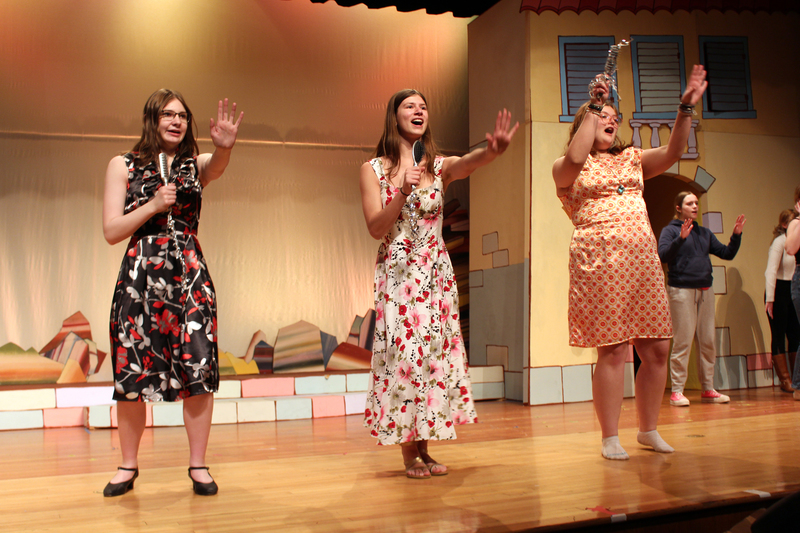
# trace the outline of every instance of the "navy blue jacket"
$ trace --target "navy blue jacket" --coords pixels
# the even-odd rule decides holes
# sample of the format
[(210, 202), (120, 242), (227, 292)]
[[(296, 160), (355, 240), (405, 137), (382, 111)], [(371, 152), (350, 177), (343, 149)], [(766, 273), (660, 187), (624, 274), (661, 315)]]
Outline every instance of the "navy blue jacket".
[(698, 289), (711, 287), (713, 281), (712, 274), (712, 268), (709, 253), (726, 260), (734, 259), (741, 242), (741, 234), (733, 234), (728, 245), (723, 245), (710, 230), (693, 221), (693, 228), (686, 240), (680, 237), (680, 232), (683, 220), (674, 219), (663, 229), (660, 235), (658, 245), (658, 251), (661, 261), (669, 264), (668, 285), (673, 287)]

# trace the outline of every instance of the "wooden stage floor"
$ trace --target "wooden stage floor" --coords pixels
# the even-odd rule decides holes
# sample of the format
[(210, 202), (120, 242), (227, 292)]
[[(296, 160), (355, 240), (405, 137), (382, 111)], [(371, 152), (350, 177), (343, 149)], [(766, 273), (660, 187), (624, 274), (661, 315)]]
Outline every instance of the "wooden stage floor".
[(800, 490), (800, 403), (776, 389), (733, 391), (730, 405), (700, 404), (699, 393), (690, 391), (691, 408), (670, 407), (665, 393), (659, 431), (677, 452), (664, 456), (637, 446), (634, 400), (624, 400), (620, 438), (632, 458), (626, 462), (611, 462), (600, 457), (600, 433), (590, 403), (529, 407), (513, 402), (479, 402), (479, 424), (458, 427), (458, 440), (431, 444), (432, 455), (451, 468), (448, 476), (419, 481), (404, 478), (398, 447), (377, 447), (361, 425), (362, 416), (311, 420), (213, 426), (208, 458), (221, 492), (213, 497), (194, 496), (186, 471), (187, 451), (184, 428), (158, 428), (145, 431), (140, 454), (140, 476), (133, 491), (118, 498), (103, 498), (102, 490), (119, 461), (117, 430), (55, 429), (0, 432), (0, 531), (161, 532), (352, 531), (429, 532), (558, 530), (576, 526), (608, 524), (625, 516), (627, 528), (648, 517), (724, 505), (751, 504), (766, 492), (775, 497)]

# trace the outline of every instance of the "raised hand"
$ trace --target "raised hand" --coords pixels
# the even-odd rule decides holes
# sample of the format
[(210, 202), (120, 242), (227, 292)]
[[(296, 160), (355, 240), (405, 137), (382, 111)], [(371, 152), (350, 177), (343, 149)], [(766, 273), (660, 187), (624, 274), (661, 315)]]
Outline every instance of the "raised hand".
[(739, 215), (736, 220), (733, 230), (733, 233), (738, 235), (742, 233), (744, 224), (746, 223), (746, 219), (744, 215)]
[(519, 126), (518, 122), (511, 128), (511, 113), (504, 109), (498, 113), (494, 133), (492, 134), (486, 133), (487, 145), (487, 150), (496, 156), (501, 154), (506, 150)]
[(609, 89), (605, 79), (605, 74), (598, 74), (590, 84), (591, 88), (590, 95), (592, 104), (604, 106), (609, 94)]
[(681, 226), (680, 237), (685, 240), (691, 232), (693, 228), (693, 220), (686, 218)]
[(708, 83), (706, 80), (706, 71), (702, 65), (694, 65), (691, 73), (684, 93), (681, 99), (681, 103), (691, 105), (695, 105), (700, 99), (706, 90)]
[(210, 124), (210, 135), (213, 143), (216, 148), (230, 149), (234, 146), (238, 133), (238, 129), (243, 117), (242, 111), (237, 121), (233, 122), (236, 112), (236, 102), (232, 104), (230, 116), (228, 112), (228, 100), (226, 97), (223, 101), (219, 101), (217, 122), (212, 118)]

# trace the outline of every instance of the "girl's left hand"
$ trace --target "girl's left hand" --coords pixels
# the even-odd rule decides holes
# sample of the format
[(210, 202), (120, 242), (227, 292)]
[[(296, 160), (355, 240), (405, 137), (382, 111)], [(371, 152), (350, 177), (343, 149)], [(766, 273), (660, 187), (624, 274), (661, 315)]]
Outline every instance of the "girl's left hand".
[(691, 105), (695, 105), (700, 99), (706, 90), (708, 83), (706, 80), (706, 71), (702, 65), (694, 65), (693, 69), (691, 73), (684, 93), (681, 99), (681, 103)]
[(511, 118), (511, 114), (505, 109), (499, 112), (496, 122), (494, 134), (486, 133), (487, 145), (487, 150), (496, 156), (501, 154), (506, 150), (519, 126), (518, 122), (512, 127), (510, 126)]
[(234, 124), (233, 120), (235, 116), (236, 108), (236, 102), (232, 104), (230, 115), (228, 113), (228, 99), (225, 97), (224, 102), (219, 100), (218, 111), (218, 117), (216, 123), (212, 117), (210, 124), (210, 135), (213, 143), (216, 148), (230, 149), (234, 146), (238, 133), (238, 129), (243, 117), (242, 111), (238, 119)]

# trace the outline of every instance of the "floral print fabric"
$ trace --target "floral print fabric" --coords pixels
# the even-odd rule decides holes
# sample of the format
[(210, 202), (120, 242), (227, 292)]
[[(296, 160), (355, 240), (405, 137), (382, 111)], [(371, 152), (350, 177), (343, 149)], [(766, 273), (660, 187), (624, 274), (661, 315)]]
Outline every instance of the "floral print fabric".
[(561, 200), (575, 227), (570, 247), (569, 325), (570, 345), (582, 347), (608, 346), (637, 338), (672, 338), (671, 316), (665, 288), (664, 276), (657, 250), (657, 242), (651, 228), (642, 194), (643, 180), (640, 149), (631, 147), (611, 158), (599, 158), (589, 155), (582, 171)]
[[(456, 438), (455, 425), (477, 421), (467, 369), (466, 355), (460, 330), (458, 296), (453, 269), (442, 236), (443, 183), (441, 177), (442, 158), (437, 158), (434, 165), (435, 179), (429, 187), (416, 190), (417, 201), (409, 204), (417, 215), (413, 218), (404, 210), (380, 245), (376, 264), (374, 285), (376, 318), (371, 376), (365, 415), (365, 425), (382, 445), (420, 440), (446, 440)], [(399, 191), (388, 182), (380, 158), (370, 161), (380, 183), (382, 204), (384, 208)], [(411, 224), (417, 224), (417, 235), (411, 231)]]
[[(115, 289), (111, 311), (110, 332), (115, 385), (114, 400), (133, 401), (173, 401), (194, 395), (217, 391), (219, 380), (218, 366), (216, 300), (214, 289), (196, 235), (202, 199), (202, 186), (197, 176), (197, 166), (195, 157), (173, 162), (170, 180), (177, 185), (177, 199), (171, 211), (175, 232), (174, 236), (168, 231), (168, 213), (157, 214), (140, 227), (129, 241)], [(129, 213), (148, 202), (163, 184), (155, 162), (137, 168), (133, 154), (125, 154), (124, 159), (128, 169), (128, 183), (124, 213)]]

